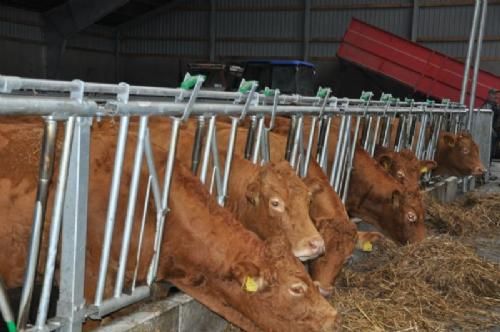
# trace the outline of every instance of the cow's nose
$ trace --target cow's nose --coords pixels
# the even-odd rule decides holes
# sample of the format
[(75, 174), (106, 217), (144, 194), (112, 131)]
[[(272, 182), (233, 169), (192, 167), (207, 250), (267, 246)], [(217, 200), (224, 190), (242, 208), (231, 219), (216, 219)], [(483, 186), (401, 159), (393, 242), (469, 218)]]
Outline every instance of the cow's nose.
[(485, 167), (479, 166), (475, 168), (474, 171), (473, 175), (481, 175), (485, 173), (486, 171)]
[(313, 254), (320, 255), (324, 253), (325, 251), (325, 244), (323, 238), (319, 236), (309, 239), (308, 243), (309, 247), (313, 253)]
[(342, 323), (341, 316), (338, 314), (337, 314), (333, 317), (335, 318), (330, 318), (324, 323), (322, 327), (321, 332), (330, 332), (339, 331), (341, 328), (341, 321)]

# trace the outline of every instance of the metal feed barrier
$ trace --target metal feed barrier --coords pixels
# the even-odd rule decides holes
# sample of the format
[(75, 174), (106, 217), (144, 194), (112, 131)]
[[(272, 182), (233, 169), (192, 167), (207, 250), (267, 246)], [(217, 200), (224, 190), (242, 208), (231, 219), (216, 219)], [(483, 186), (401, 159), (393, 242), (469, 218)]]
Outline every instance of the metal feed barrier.
[[(254, 163), (264, 163), (270, 160), (269, 133), (273, 128), (276, 116), (285, 116), (290, 119), (288, 142), (284, 155), (300, 176), (306, 176), (310, 160), (316, 160), (329, 177), (331, 185), (345, 202), (348, 191), (356, 144), (361, 139), (362, 146), (373, 156), (376, 144), (387, 146), (394, 140), (396, 151), (409, 147), (421, 158), (431, 158), (434, 154), (439, 131), (445, 129), (460, 130), (466, 122), (467, 111), (463, 105), (444, 103), (401, 101), (384, 94), (380, 100), (373, 100), (373, 93), (363, 93), (360, 99), (339, 98), (332, 96), (329, 89), (320, 89), (316, 98), (296, 95), (283, 95), (277, 90), (266, 89), (259, 94), (257, 82), (243, 82), (237, 92), (221, 92), (201, 90), (204, 78), (187, 76), (179, 89), (136, 86), (125, 84), (101, 84), (78, 81), (57, 81), (0, 76), (0, 115), (44, 117), (45, 127), (42, 142), (38, 185), (29, 250), (21, 300), (16, 328), (27, 331), (80, 331), (85, 318), (99, 319), (108, 314), (148, 297), (157, 273), (162, 234), (169, 209), (169, 193), (181, 123), (191, 117), (198, 119), (192, 158), (192, 169), (213, 191), (219, 204), (224, 205), (238, 127), (244, 119), (250, 119), (245, 150), (240, 152)], [(86, 287), (96, 287), (94, 300), (84, 298), (84, 288), (91, 125), (93, 118), (114, 117), (120, 120), (97, 283)], [(115, 224), (119, 193), (130, 121), (131, 117), (138, 117), (139, 123), (120, 255), (112, 297), (104, 297), (106, 280), (110, 278), (109, 259)], [(44, 266), (42, 290), (36, 320), (32, 326), (28, 320), (37, 269), (49, 189), (54, 166), (58, 122), (65, 122), (63, 146), (58, 163), (59, 169), (51, 218), (47, 257)], [(148, 121), (150, 115), (170, 117), (169, 147), (165, 164), (164, 182), (160, 184), (152, 149)], [(131, 254), (130, 245), (137, 205), (139, 184), (143, 158), (149, 174), (136, 256), (134, 275), (131, 285), (125, 286), (126, 261)], [(156, 229), (153, 258), (149, 263), (146, 284), (138, 286), (137, 277), (146, 212), (151, 195), (156, 215)], [(61, 267), (56, 317), (48, 317), (49, 301), (53, 286), (56, 263)], [(338, 142), (333, 160), (328, 162), (328, 138), (335, 117), (340, 119)], [(217, 117), (230, 116), (231, 128), (228, 142), (217, 142)], [(219, 144), (225, 144), (226, 156), (224, 166), (219, 162)], [(399, 118), (397, 137), (392, 137), (391, 120)], [(304, 127), (304, 119), (310, 120), (309, 133)], [(426, 138), (426, 128), (431, 128), (432, 136)], [(421, 124), (418, 133), (416, 122)]]

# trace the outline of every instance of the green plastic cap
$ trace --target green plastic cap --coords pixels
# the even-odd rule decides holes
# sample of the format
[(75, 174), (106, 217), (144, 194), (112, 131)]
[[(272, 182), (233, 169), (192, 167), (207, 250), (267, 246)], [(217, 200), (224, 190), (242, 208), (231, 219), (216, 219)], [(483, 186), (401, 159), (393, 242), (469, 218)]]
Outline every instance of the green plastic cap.
[(274, 96), (275, 92), (275, 90), (273, 89), (268, 88), (270, 87), (265, 87), (264, 92), (263, 90), (263, 94), (267, 97)]
[(374, 93), (370, 91), (362, 91), (362, 93), (360, 97), (361, 100), (368, 101), (373, 97)]
[(251, 89), (254, 84), (257, 84), (258, 86), (258, 82), (256, 81), (242, 81), (241, 85), (240, 83), (239, 92), (242, 93), (246, 93), (250, 92)]
[(14, 321), (8, 321), (7, 323), (6, 321), (7, 328), (9, 332), (16, 332), (17, 330), (16, 325)]
[(204, 75), (197, 75), (191, 76), (188, 72), (180, 86), (181, 89), (188, 90), (192, 89), (196, 84), (199, 78), (203, 79), (204, 81), (205, 77)]
[(320, 87), (319, 86), (318, 91), (316, 96), (321, 98), (325, 98), (328, 94), (329, 92), (330, 94), (331, 90), (330, 88), (324, 88)]

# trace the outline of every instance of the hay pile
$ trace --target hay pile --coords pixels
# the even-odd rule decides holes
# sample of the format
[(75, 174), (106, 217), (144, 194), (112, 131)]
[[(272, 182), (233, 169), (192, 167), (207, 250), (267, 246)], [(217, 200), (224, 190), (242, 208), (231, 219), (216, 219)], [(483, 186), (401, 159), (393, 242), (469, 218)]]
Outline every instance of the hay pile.
[(455, 236), (460, 236), (476, 234), (482, 232), (486, 233), (493, 228), (500, 228), (500, 193), (492, 193), (484, 194), (477, 193), (470, 193), (455, 202), (448, 204), (441, 203), (429, 197), (426, 198), (427, 214), (426, 220), (430, 228), (440, 235), (446, 233)]
[(461, 330), (481, 330), (500, 325), (500, 265), (487, 262), (478, 257), (472, 249), (447, 236), (429, 238), (417, 245), (398, 247), (386, 242), (360, 266), (343, 271), (331, 303), (343, 314), (344, 328), (349, 331), (416, 331), (420, 330), (447, 331), (456, 329)]

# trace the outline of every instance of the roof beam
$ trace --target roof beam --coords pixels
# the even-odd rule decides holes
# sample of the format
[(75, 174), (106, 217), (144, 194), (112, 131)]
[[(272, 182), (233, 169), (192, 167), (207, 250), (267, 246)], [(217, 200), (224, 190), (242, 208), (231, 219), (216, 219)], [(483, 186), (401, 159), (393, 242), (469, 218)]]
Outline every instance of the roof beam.
[(44, 13), (44, 16), (49, 26), (58, 32), (62, 37), (66, 39), (88, 27), (96, 22), (108, 14), (128, 3), (131, 0), (68, 0), (68, 1)]
[(117, 27), (118, 30), (122, 31), (129, 28), (146, 23), (148, 21), (168, 12), (169, 11), (180, 5), (188, 2), (188, 0), (172, 0), (167, 3), (145, 14), (131, 20), (122, 24)]

